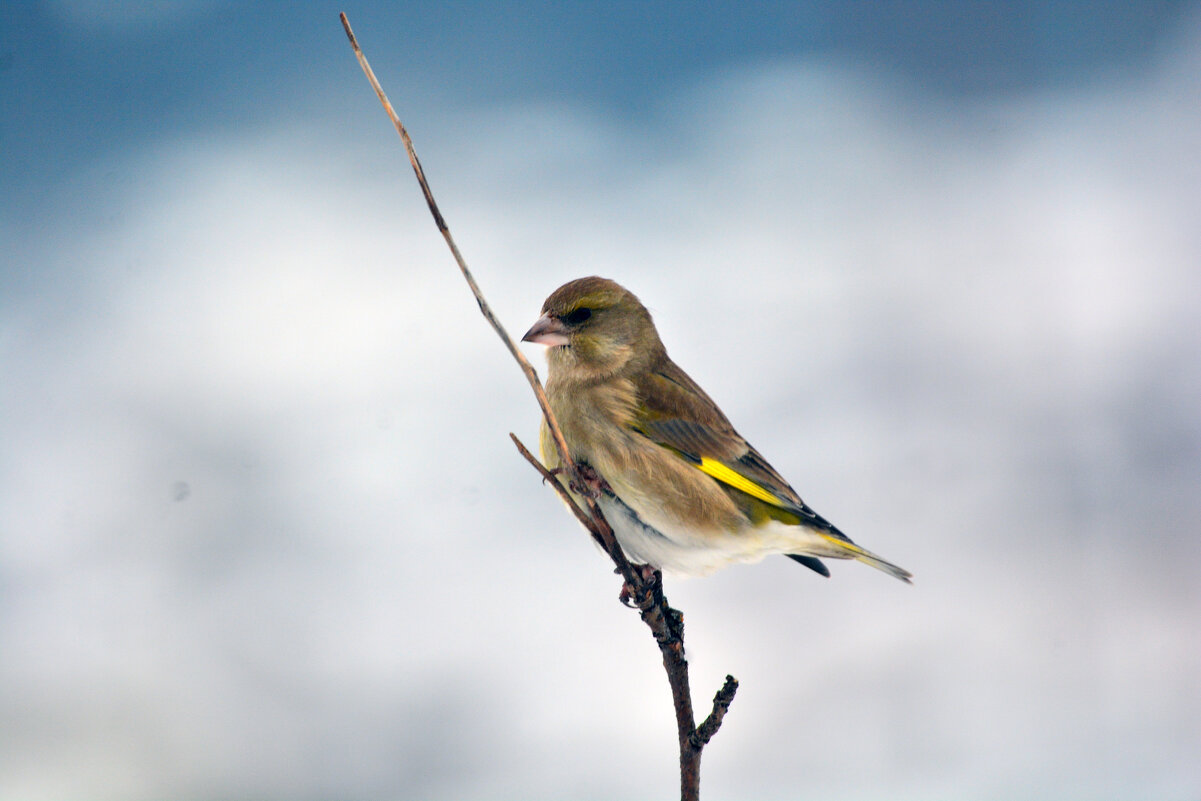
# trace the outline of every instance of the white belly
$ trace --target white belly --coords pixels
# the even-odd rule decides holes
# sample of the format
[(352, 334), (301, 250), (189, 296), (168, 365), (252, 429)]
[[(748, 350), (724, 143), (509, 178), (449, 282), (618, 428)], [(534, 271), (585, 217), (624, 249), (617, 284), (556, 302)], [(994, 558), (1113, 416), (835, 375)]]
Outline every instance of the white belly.
[(640, 514), (621, 499), (609, 493), (603, 493), (597, 502), (628, 559), (633, 563), (648, 564), (673, 574), (687, 576), (704, 576), (730, 564), (758, 562), (768, 555), (789, 553), (818, 554), (829, 549), (820, 547), (825, 543), (817, 534), (799, 526), (787, 526), (774, 522), (758, 528), (747, 527), (739, 532), (701, 532), (685, 529), (658, 515), (652, 507)]

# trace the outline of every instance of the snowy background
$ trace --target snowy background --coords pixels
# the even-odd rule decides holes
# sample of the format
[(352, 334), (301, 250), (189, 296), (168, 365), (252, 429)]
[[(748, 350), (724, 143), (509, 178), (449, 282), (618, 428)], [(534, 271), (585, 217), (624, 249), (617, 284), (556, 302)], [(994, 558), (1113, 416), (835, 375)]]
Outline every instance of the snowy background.
[(1201, 6), (1175, 3), (966, 3), (619, 5), (127, 4), (63, 1), (9, 6), (0, 32), (0, 798), (642, 799), (676, 794), (674, 718), (657, 651), (637, 616), (621, 608), (610, 566), (508, 442), (508, 431), (535, 442), (538, 411), (520, 373), (481, 317), (428, 215), (399, 143), (354, 60), (336, 17), (343, 9), (412, 135), (451, 229), (499, 315), (518, 336), (560, 282), (596, 273), (629, 285), (653, 311), (668, 349), (811, 504), (860, 543), (915, 572), (913, 588), (860, 565), (836, 563), (828, 581), (782, 558), (666, 586), (686, 616), (696, 704), (703, 709), (728, 671), (743, 683), (724, 727), (704, 756), (706, 798), (1197, 799), (1201, 779)]

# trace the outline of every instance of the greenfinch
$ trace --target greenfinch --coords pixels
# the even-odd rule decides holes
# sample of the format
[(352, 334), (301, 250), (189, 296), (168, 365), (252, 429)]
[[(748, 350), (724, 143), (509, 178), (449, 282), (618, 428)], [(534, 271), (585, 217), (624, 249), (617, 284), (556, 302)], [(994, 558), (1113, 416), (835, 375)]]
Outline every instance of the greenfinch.
[[(783, 554), (826, 577), (830, 573), (820, 558), (857, 559), (908, 583), (912, 574), (862, 548), (810, 508), (764, 458), (740, 436), (710, 397), (668, 356), (648, 311), (634, 294), (609, 279), (588, 276), (562, 285), (545, 300), (541, 315), (522, 340), (548, 346), (547, 396), (573, 460), (585, 470), (600, 507), (628, 559), (679, 575), (705, 575), (733, 563), (756, 562), (771, 554)], [(562, 465), (544, 420), (540, 438), (542, 458), (553, 471)], [(556, 475), (575, 492), (582, 490), (560, 472)]]

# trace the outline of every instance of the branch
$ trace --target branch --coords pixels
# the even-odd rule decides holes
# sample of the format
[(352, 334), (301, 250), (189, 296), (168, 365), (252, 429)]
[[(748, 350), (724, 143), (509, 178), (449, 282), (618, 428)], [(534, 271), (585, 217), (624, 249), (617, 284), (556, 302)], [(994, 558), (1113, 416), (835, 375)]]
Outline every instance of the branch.
[(598, 521), (589, 516), (588, 512), (581, 508), (569, 491), (563, 485), (552, 472), (545, 467), (524, 445), (516, 435), (510, 432), (510, 437), (521, 455), (543, 476), (544, 483), (548, 483), (557, 491), (561, 498), (580, 522), (593, 536), (602, 547), (606, 547), (605, 539), (598, 530)]
[(727, 675), (723, 686), (714, 697), (712, 711), (697, 729), (691, 740), (693, 747), (699, 750), (704, 747), (714, 735), (720, 727), (723, 719), (731, 704), (738, 688), (738, 681), (731, 675)]
[[(639, 610), (641, 618), (650, 629), (660, 650), (672, 693), (678, 729), (682, 800), (695, 801), (699, 796), (699, 763), (702, 750), (719, 729), (739, 685), (731, 675), (714, 698), (712, 711), (698, 729), (691, 702), (687, 662), (684, 654), (682, 614), (670, 606), (663, 592), (661, 572), (646, 565), (634, 566), (628, 560), (596, 503), (595, 474), (588, 475), (571, 459), (567, 445), (536, 372), (491, 310), (465, 262), (436, 203), (407, 131), (396, 114), (359, 46), (345, 14), (340, 14), (341, 21), (357, 59), (389, 118), (400, 136), (435, 223), (442, 234), (483, 315), (500, 337), (524, 373), (539, 404), (562, 466), (558, 471), (550, 471), (530, 453), (515, 435), (509, 434), (519, 452), (553, 487), (579, 521), (611, 558), (624, 580), (621, 596), (622, 602)], [(584, 505), (579, 504), (570, 489), (576, 489)], [(568, 476), (567, 487), (556, 473)], [(611, 491), (604, 485), (599, 491)]]
[(435, 223), (442, 234), (483, 315), (497, 333), (521, 368), (534, 392), (544, 416), (547, 420), (562, 463), (569, 468), (573, 466), (564, 437), (556, 421), (550, 411), (549, 402), (533, 368), (496, 317), (487, 303), (454, 240), (432, 194), (409, 135), (384, 92), (360, 47), (345, 14), (341, 12), (340, 19), (359, 63), (388, 116), (401, 138)]

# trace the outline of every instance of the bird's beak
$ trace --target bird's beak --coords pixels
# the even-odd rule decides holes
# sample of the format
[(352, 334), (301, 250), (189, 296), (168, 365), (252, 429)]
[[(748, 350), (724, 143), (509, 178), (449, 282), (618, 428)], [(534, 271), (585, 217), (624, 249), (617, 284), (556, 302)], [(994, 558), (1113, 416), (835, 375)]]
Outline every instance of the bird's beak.
[(547, 314), (543, 314), (522, 338), (522, 341), (544, 344), (550, 347), (565, 346), (570, 343), (568, 332), (562, 321)]

